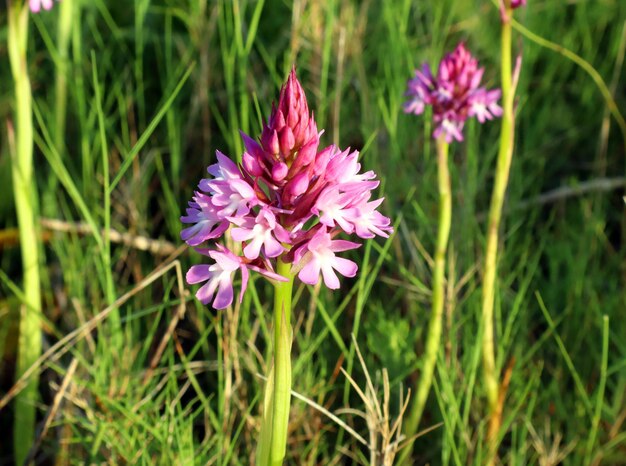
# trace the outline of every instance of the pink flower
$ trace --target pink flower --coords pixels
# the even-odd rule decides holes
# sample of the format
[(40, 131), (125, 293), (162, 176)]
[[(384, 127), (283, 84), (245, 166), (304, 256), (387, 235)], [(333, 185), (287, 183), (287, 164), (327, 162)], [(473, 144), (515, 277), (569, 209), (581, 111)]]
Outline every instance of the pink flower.
[(40, 11), (42, 7), (46, 10), (50, 10), (53, 6), (54, 2), (53, 0), (29, 0), (29, 5), (31, 12), (36, 13)]
[(200, 183), (200, 189), (209, 188), (205, 191), (211, 193), (213, 203), (219, 210), (218, 215), (223, 218), (232, 216), (239, 217), (247, 214), (253, 206), (260, 202), (253, 188), (247, 182), (242, 179), (232, 179), (228, 180), (216, 180), (206, 183)]
[(262, 207), (258, 214), (254, 217), (249, 216), (239, 221), (239, 227), (233, 229), (231, 233), (232, 237), (235, 241), (249, 241), (243, 251), (246, 258), (251, 259), (256, 259), (260, 255), (261, 246), (266, 257), (271, 258), (279, 256), (285, 249), (280, 242), (289, 242), (289, 234), (281, 225), (277, 223), (275, 216), (268, 207)]
[(242, 258), (235, 255), (229, 250), (218, 244), (216, 250), (196, 249), (196, 251), (215, 260), (214, 264), (210, 265), (204, 264), (192, 266), (186, 274), (186, 280), (190, 285), (207, 281), (196, 293), (196, 297), (204, 304), (209, 304), (215, 295), (212, 305), (215, 309), (223, 309), (231, 305), (233, 300), (233, 275), (237, 270), (241, 270), (242, 281), (239, 299), (241, 303), (246, 288), (250, 270), (260, 273), (270, 279), (278, 281), (287, 281), (287, 279), (270, 270), (247, 262)]
[(422, 114), (426, 105), (430, 105), (432, 101), (431, 89), (435, 86), (431, 70), (428, 64), (423, 64), (422, 70), (415, 70), (415, 78), (408, 81), (408, 88), (405, 94), (410, 97), (409, 101), (404, 104), (404, 109), (405, 113)]
[(356, 235), (364, 239), (373, 238), (377, 235), (383, 237), (388, 237), (388, 233), (394, 231), (390, 224), (390, 219), (384, 216), (376, 210), (384, 200), (384, 197), (374, 201), (368, 202), (369, 196), (354, 207), (351, 208), (347, 215), (354, 227)]
[[(238, 166), (225, 155), (221, 151), (217, 150), (216, 155), (218, 162), (208, 167), (207, 172), (213, 176), (213, 181), (220, 181), (237, 179), (241, 179), (242, 175)], [(201, 180), (205, 182), (209, 180)]]
[(185, 229), (181, 233), (181, 238), (192, 246), (196, 246), (207, 240), (220, 237), (225, 232), (229, 225), (228, 221), (219, 215), (219, 210), (212, 202), (211, 198), (204, 194), (196, 192), (193, 200), (189, 202), (189, 207), (187, 210), (187, 215), (180, 218), (183, 223), (190, 223), (195, 225)]
[(351, 233), (355, 230), (349, 219), (348, 212), (351, 207), (354, 198), (354, 194), (341, 192), (337, 186), (331, 186), (322, 191), (313, 208), (313, 212), (318, 215), (321, 223), (328, 227), (333, 227), (337, 225), (347, 233)]
[(361, 245), (343, 240), (331, 240), (331, 235), (321, 228), (296, 255), (300, 255), (305, 264), (299, 272), (298, 276), (302, 282), (313, 285), (319, 281), (320, 270), (326, 286), (331, 289), (337, 289), (340, 285), (335, 270), (345, 277), (354, 277), (358, 269), (357, 265), (353, 261), (335, 256), (335, 252), (339, 252), (357, 248)]
[(248, 181), (244, 180), (241, 172), (237, 166), (221, 152), (216, 151), (218, 162), (208, 168), (208, 172), (215, 177), (212, 179), (204, 179), (200, 181), (199, 188), (203, 191), (210, 194), (212, 198), (212, 202), (216, 207), (218, 211), (218, 215), (223, 218), (231, 216), (235, 216), (239, 217), (247, 214), (251, 208), (260, 202), (254, 189)]
[(432, 105), (435, 128), (433, 135), (436, 139), (443, 134), (448, 143), (454, 140), (463, 141), (462, 130), (468, 117), (476, 116), (480, 123), (502, 114), (502, 110), (497, 102), (501, 94), (499, 89), (489, 91), (480, 85), (484, 70), (478, 67), (478, 63), (461, 42), (453, 53), (446, 55), (439, 65), (437, 76), (433, 77), (427, 64), (423, 65), (422, 70), (416, 70), (414, 79), (409, 80), (406, 94), (409, 98), (404, 107), (405, 113), (422, 114), (426, 105)]
[(461, 141), (463, 140), (462, 132), (464, 125), (464, 121), (457, 119), (453, 113), (447, 113), (443, 115), (435, 115), (434, 119), (436, 123), (435, 129), (432, 136), (437, 139), (441, 134), (445, 135), (446, 142), (450, 143), (454, 139)]
[[(374, 172), (370, 171), (360, 174), (361, 165), (358, 161), (359, 151), (350, 152), (350, 150), (341, 151), (336, 148), (330, 154), (329, 160), (325, 170), (325, 179), (339, 184), (359, 183), (368, 180), (373, 180), (376, 176)], [(370, 190), (374, 188), (378, 185), (378, 181), (373, 184), (361, 185), (368, 186)]]
[(511, 0), (511, 8), (514, 9), (519, 8), (517, 7), (525, 6), (526, 4), (526, 0)]
[(494, 116), (498, 117), (502, 115), (502, 108), (497, 103), (501, 95), (500, 89), (497, 89), (489, 91), (482, 89), (481, 92), (476, 92), (467, 100), (470, 105), (470, 109), (468, 113), (469, 116), (476, 116), (479, 122), (483, 123), (487, 120), (491, 120)]
[(305, 283), (317, 283), (320, 272), (328, 288), (339, 288), (339, 280), (335, 271), (347, 277), (355, 276), (357, 264), (334, 254), (359, 247), (357, 243), (330, 239), (341, 233), (349, 234), (356, 233), (360, 238), (387, 237), (392, 230), (391, 221), (377, 210), (383, 200), (370, 201), (373, 191), (379, 184), (373, 171), (362, 172), (357, 151), (341, 150), (334, 145), (320, 149), (320, 135), (301, 86), (293, 69), (280, 93), (279, 103), (275, 105), (258, 141), (241, 133), (245, 149), (240, 167), (218, 150), (217, 162), (208, 168), (209, 178), (199, 181), (199, 188), (181, 221), (189, 226), (182, 230), (181, 238), (193, 247), (205, 241), (217, 241), (230, 228), (231, 239), (240, 244), (243, 255), (237, 256), (218, 244), (216, 250), (197, 250), (215, 259), (215, 264), (191, 267), (188, 276), (188, 283), (207, 282), (196, 295), (205, 304), (214, 299), (213, 306), (217, 308), (228, 306), (232, 301), (232, 278), (237, 268), (242, 270), (244, 290), (249, 270), (254, 270), (271, 279), (286, 280), (273, 272), (277, 260), (292, 264), (292, 271)]
[(213, 258), (216, 262), (212, 265), (195, 265), (190, 268), (186, 275), (186, 279), (189, 284), (194, 284), (206, 281), (207, 283), (197, 291), (196, 296), (203, 304), (208, 304), (212, 299), (214, 295), (213, 307), (216, 309), (223, 309), (227, 307), (232, 303), (233, 297), (233, 290), (232, 277), (235, 271), (240, 269), (242, 274), (242, 283), (240, 295), (240, 301), (247, 286), (248, 272), (246, 266), (242, 263), (241, 259), (233, 254), (225, 248), (221, 247), (219, 250), (207, 251), (200, 250), (198, 251)]

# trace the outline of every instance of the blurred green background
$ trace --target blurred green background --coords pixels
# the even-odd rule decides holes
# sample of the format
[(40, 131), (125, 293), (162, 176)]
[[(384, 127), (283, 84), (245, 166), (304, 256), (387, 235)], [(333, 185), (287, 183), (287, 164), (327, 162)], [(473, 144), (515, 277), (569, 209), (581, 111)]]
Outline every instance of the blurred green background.
[[(355, 340), (383, 403), (383, 367), (389, 372), (391, 424), (400, 412), (402, 398), (417, 379), (430, 303), (430, 257), (436, 233), (436, 169), (429, 117), (402, 114), (406, 81), (423, 61), (434, 65), (462, 39), (484, 67), (487, 87), (499, 86), (499, 11), (492, 1), (188, 0), (62, 1), (52, 11), (30, 16), (29, 67), (35, 101), (35, 168), (44, 243), (44, 349), (97, 315), (107, 304), (105, 263), (85, 222), (87, 213), (103, 226), (103, 149), (116, 187), (112, 190), (111, 225), (122, 237), (112, 245), (115, 297), (135, 288), (179, 246), (180, 216), (217, 148), (235, 159), (243, 152), (238, 130), (257, 136), (290, 69), (295, 64), (326, 143), (361, 150), (363, 166), (380, 174), (384, 210), (397, 227), (390, 241), (369, 242), (352, 256), (361, 265), (358, 277), (343, 280), (341, 291), (298, 287), (294, 309), (293, 390), (336, 414), (364, 438), (384, 438), (383, 430), (343, 407), (364, 411), (366, 404), (338, 370), (341, 365), (365, 388), (366, 374), (356, 355)], [(518, 94), (516, 144), (503, 225), (496, 298), (498, 366), (510, 375), (499, 456), (502, 464), (626, 464), (626, 318), (624, 244), (624, 139), (591, 75), (563, 54), (543, 47), (515, 30), (513, 44), (523, 58)], [(202, 306), (188, 293), (181, 297), (173, 268), (121, 304), (123, 351), (116, 351), (106, 320), (42, 366), (39, 419), (43, 420), (73, 358), (78, 362), (62, 403), (35, 456), (40, 464), (251, 464), (259, 425), (258, 414), (267, 349), (271, 289), (263, 280), (254, 280), (242, 304), (221, 313)], [(484, 453), (486, 403), (481, 379), (478, 328), (485, 223), (495, 166), (499, 121), (479, 125), (472, 121), (465, 127), (466, 142), (452, 145), (453, 223), (448, 257), (446, 317), (435, 382), (421, 427), (443, 424), (416, 442), (414, 464), (481, 464)], [(626, 2), (618, 0), (530, 1), (515, 17), (527, 30), (580, 56), (601, 76), (620, 110), (625, 111)], [(0, 363), (0, 397), (13, 385), (16, 329), (21, 277), (6, 128), (12, 117), (12, 83), (6, 48), (6, 10), (0, 11), (0, 186)], [(311, 404), (293, 400), (287, 464), (369, 464), (369, 449)], [(12, 405), (0, 411), (0, 464), (12, 464)], [(74, 8), (66, 50), (60, 42), (60, 10)], [(174, 330), (169, 327), (182, 297), (187, 311)], [(183, 271), (199, 256), (178, 251)], [(602, 364), (602, 337), (608, 338), (608, 361)], [(609, 334), (603, 337), (603, 316), (609, 316)], [(158, 347), (164, 336), (169, 338), (161, 356)]]

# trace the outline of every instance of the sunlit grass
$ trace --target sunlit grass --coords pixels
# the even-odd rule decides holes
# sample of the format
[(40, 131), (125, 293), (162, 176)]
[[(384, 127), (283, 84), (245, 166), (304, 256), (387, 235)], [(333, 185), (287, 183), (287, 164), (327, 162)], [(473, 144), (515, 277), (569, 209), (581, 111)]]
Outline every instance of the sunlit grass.
[[(437, 63), (444, 51), (464, 39), (486, 67), (499, 67), (499, 15), (492, 2), (228, 1), (142, 0), (129, 9), (123, 2), (76, 1), (66, 56), (59, 44), (60, 7), (31, 19), (28, 66), (34, 93), (35, 161), (42, 216), (82, 228), (60, 228), (58, 223), (41, 223), (46, 262), (42, 267), (44, 351), (55, 348), (35, 369), (41, 376), (38, 412), (36, 460), (56, 458), (61, 464), (96, 463), (167, 464), (251, 464), (260, 425), (259, 412), (271, 330), (271, 288), (262, 280), (252, 280), (243, 303), (219, 313), (198, 304), (189, 292), (181, 292), (176, 260), (186, 269), (194, 257), (179, 246), (180, 214), (217, 148), (235, 158), (241, 155), (238, 128), (256, 134), (293, 62), (328, 137), (362, 151), (361, 163), (381, 176), (386, 213), (397, 229), (392, 239), (365, 244), (358, 254), (361, 275), (343, 281), (341, 293), (297, 285), (294, 290), (293, 391), (333, 413), (366, 441), (381, 433), (368, 428), (368, 405), (340, 369), (344, 369), (369, 398), (365, 372), (357, 356), (356, 341), (378, 398), (382, 403), (387, 368), (389, 418), (396, 420), (421, 365), (430, 306), (431, 264), (437, 229), (436, 159), (429, 118), (407, 118), (401, 111), (406, 80), (419, 62)], [(535, 197), (565, 185), (575, 189), (589, 181), (625, 176), (622, 134), (607, 110), (605, 97), (587, 71), (566, 57), (527, 39), (515, 39), (512, 46), (525, 56), (517, 96), (517, 143), (503, 215), (495, 294), (496, 366), (508, 379), (499, 455), (504, 464), (578, 464), (616, 464), (626, 444), (623, 426), (626, 381), (623, 260), (624, 205), (620, 188), (598, 189), (540, 204)], [(453, 218), (447, 261), (443, 331), (433, 385), (421, 426), (441, 425), (414, 442), (414, 464), (480, 464), (486, 459), (487, 409), (479, 343), (484, 236), (497, 149), (498, 125), (467, 125), (465, 145), (450, 148)], [(528, 30), (577, 54), (594, 68), (624, 114), (623, 71), (626, 5), (618, 0), (599, 2), (532, 2), (517, 18)], [(1, 91), (0, 210), (0, 399), (13, 394), (16, 318), (23, 294), (5, 122), (11, 113), (10, 70), (3, 65)], [(371, 449), (311, 404), (293, 398), (287, 464), (369, 464)], [(11, 437), (14, 404), (0, 404), (0, 432)], [(66, 120), (57, 102), (60, 70), (67, 72)], [(0, 13), (0, 58), (6, 62), (6, 13)], [(12, 441), (0, 443), (0, 464), (12, 462)], [(119, 326), (107, 316), (111, 308), (119, 312)], [(75, 338), (53, 347), (72, 331)], [(129, 239), (108, 233), (107, 226)], [(41, 430), (54, 407), (47, 430)]]

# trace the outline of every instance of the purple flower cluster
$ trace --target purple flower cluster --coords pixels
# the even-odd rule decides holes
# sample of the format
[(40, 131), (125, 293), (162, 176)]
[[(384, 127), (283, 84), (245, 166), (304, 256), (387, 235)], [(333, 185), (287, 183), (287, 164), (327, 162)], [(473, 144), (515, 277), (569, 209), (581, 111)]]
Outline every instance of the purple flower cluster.
[(46, 10), (50, 10), (53, 6), (54, 4), (54, 0), (29, 0), (29, 7), (32, 13), (37, 13), (40, 11), (42, 7)]
[(361, 172), (357, 151), (341, 150), (333, 145), (320, 149), (320, 137), (315, 120), (309, 110), (304, 92), (293, 70), (281, 90), (278, 104), (274, 108), (258, 142), (242, 132), (245, 149), (240, 167), (218, 150), (217, 163), (208, 167), (210, 178), (201, 180), (182, 222), (190, 225), (181, 232), (181, 238), (193, 247), (205, 242), (218, 240), (229, 229), (232, 240), (241, 244), (243, 255), (239, 256), (218, 243), (215, 249), (195, 249), (215, 261), (210, 265), (194, 265), (187, 274), (187, 281), (191, 284), (206, 282), (195, 295), (204, 305), (212, 301), (213, 308), (222, 309), (231, 304), (233, 297), (233, 274), (240, 269), (242, 276), (241, 297), (245, 291), (249, 269), (276, 280), (287, 280), (274, 272), (273, 262), (278, 260), (291, 264), (291, 272), (306, 284), (316, 284), (321, 274), (327, 287), (334, 289), (339, 287), (338, 273), (347, 277), (354, 277), (358, 269), (356, 263), (335, 254), (360, 247), (357, 243), (334, 238), (341, 233), (354, 234), (363, 239), (379, 236), (387, 237), (392, 230), (389, 219), (376, 211), (383, 199), (371, 200), (372, 192), (379, 184), (373, 171)]
[(474, 116), (482, 123), (502, 114), (502, 110), (497, 102), (501, 95), (500, 89), (488, 90), (480, 86), (484, 69), (478, 67), (478, 63), (461, 42), (453, 53), (446, 55), (440, 64), (437, 75), (433, 76), (428, 64), (424, 64), (421, 70), (415, 70), (415, 78), (408, 81), (408, 88), (406, 94), (409, 98), (404, 107), (405, 113), (422, 114), (426, 105), (432, 105), (435, 125), (433, 136), (437, 139), (442, 133), (449, 144), (454, 138), (459, 141), (463, 140), (462, 130), (468, 117)]

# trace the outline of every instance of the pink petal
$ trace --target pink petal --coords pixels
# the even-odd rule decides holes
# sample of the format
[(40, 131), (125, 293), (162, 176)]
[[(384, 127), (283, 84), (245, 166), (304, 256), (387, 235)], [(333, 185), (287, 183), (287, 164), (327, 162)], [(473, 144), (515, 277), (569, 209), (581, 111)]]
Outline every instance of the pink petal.
[(234, 179), (230, 181), (230, 183), (233, 189), (237, 191), (244, 199), (250, 199), (256, 197), (256, 194), (253, 188), (245, 181), (241, 179)]
[(344, 240), (333, 240), (330, 245), (329, 249), (334, 252), (339, 252), (354, 249), (360, 247), (360, 244)]
[(304, 283), (308, 284), (313, 285), (317, 284), (319, 280), (320, 267), (318, 261), (312, 260), (302, 268), (298, 275), (299, 279)]
[(291, 239), (288, 231), (279, 224), (278, 223), (273, 231), (275, 237), (281, 242), (286, 243), (290, 243)]
[(330, 242), (330, 236), (327, 232), (325, 227), (319, 230), (310, 238), (306, 247), (311, 251), (317, 250)]
[(216, 309), (223, 309), (227, 307), (232, 303), (233, 299), (233, 289), (232, 282), (228, 279), (222, 279), (219, 284), (219, 289), (216, 296), (212, 306)]
[(231, 235), (233, 240), (238, 241), (236, 242), (246, 241), (250, 239), (254, 236), (252, 229), (244, 228), (233, 228), (231, 231)]
[(284, 251), (284, 247), (275, 239), (272, 237), (268, 237), (264, 243), (264, 251), (266, 256), (270, 258), (276, 257), (280, 255)]
[(338, 278), (329, 263), (322, 268), (322, 272), (324, 280), (325, 285), (330, 289), (337, 289), (341, 286)]
[(263, 243), (262, 238), (257, 236), (244, 248), (244, 253), (245, 257), (251, 260), (255, 259), (259, 256), (261, 247)]
[(214, 259), (219, 266), (221, 270), (234, 271), (238, 269), (241, 265), (241, 261), (239, 257), (234, 255), (234, 254), (222, 246), (220, 251), (209, 250), (208, 253), (209, 256)]
[(202, 229), (202, 225), (197, 224), (190, 227), (183, 229), (180, 234), (182, 240), (193, 246), (200, 244), (202, 241), (197, 242), (199, 243), (194, 244), (190, 241), (194, 241), (193, 237)]
[(257, 177), (263, 175), (263, 169), (255, 158), (247, 152), (244, 152), (242, 158), (243, 165), (248, 172), (253, 176)]
[(231, 159), (217, 149), (216, 156), (218, 160), (218, 165), (222, 173), (226, 172), (232, 176), (239, 176), (239, 170), (237, 166)]
[(199, 283), (208, 279), (212, 276), (212, 274), (209, 269), (210, 266), (205, 264), (200, 265), (195, 265), (191, 267), (188, 271), (186, 275), (186, 279), (187, 283), (192, 284)]
[(263, 150), (261, 146), (256, 141), (246, 134), (240, 130), (240, 134), (244, 143), (247, 153), (255, 159), (260, 160), (263, 156)]
[(199, 289), (196, 293), (196, 298), (204, 304), (208, 304), (211, 300), (215, 292), (218, 282), (214, 279), (213, 279)]
[[(283, 276), (268, 270), (255, 266), (248, 264), (246, 267), (261, 274), (270, 279), (285, 282), (289, 281), (289, 279)], [(242, 274), (243, 280), (244, 278), (247, 284), (247, 278), (248, 272), (246, 268), (242, 268)], [(244, 273), (245, 270), (245, 275)]]
[(332, 263), (332, 267), (345, 277), (354, 277), (358, 270), (357, 264), (350, 260), (343, 258), (339, 257), (335, 257)]

